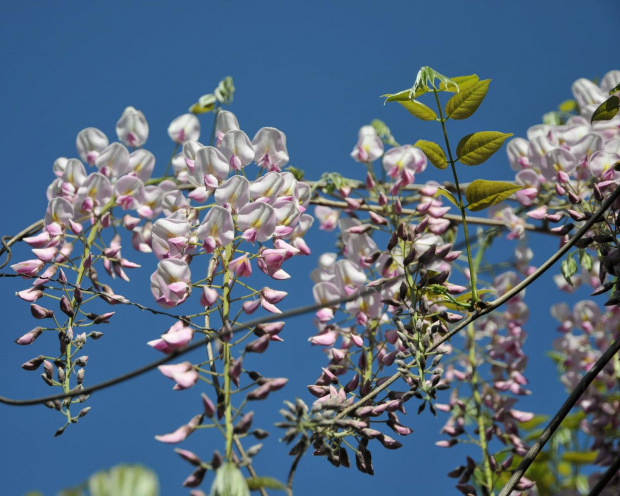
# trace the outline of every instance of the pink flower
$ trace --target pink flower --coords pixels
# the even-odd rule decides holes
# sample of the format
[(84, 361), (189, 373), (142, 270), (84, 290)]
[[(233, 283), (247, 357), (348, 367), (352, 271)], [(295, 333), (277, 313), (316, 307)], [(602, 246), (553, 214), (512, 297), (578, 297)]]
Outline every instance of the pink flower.
[(289, 160), (286, 144), (286, 138), (284, 134), (277, 129), (269, 127), (264, 127), (257, 132), (252, 142), (255, 152), (255, 158), (257, 165), (270, 171), (275, 171), (279, 172), (283, 166), (287, 164)]
[(196, 154), (194, 165), (193, 177), (200, 183), (205, 185), (210, 190), (217, 188), (220, 182), (224, 181), (227, 177), (229, 173), (230, 167), (225, 157), (217, 148), (206, 146), (199, 149)]
[(178, 321), (162, 335), (160, 339), (149, 341), (147, 344), (160, 351), (167, 354), (177, 349), (183, 348), (185, 346), (192, 340), (194, 332), (192, 328), (185, 326), (184, 321)]
[(219, 148), (224, 137), (226, 133), (232, 130), (236, 130), (240, 129), (238, 121), (236, 117), (233, 113), (229, 111), (222, 110), (217, 114), (216, 125), (216, 146)]
[(247, 254), (236, 259), (231, 261), (229, 265), (229, 269), (235, 272), (237, 276), (243, 277), (247, 277), (251, 275), (252, 271), (251, 265), (249, 260)]
[(39, 271), (43, 268), (45, 264), (42, 260), (38, 259), (29, 260), (11, 265), (11, 267), (16, 273), (27, 276), (33, 276), (37, 275)]
[(273, 207), (265, 203), (259, 202), (253, 202), (245, 205), (239, 212), (237, 216), (237, 225), (240, 230), (244, 231), (243, 235), (244, 239), (253, 243), (256, 241), (261, 242), (265, 242), (273, 236), (276, 226), (277, 219), (275, 211)]
[(129, 158), (130, 162), (130, 170), (136, 174), (142, 181), (148, 181), (151, 177), (155, 164), (155, 157), (150, 151), (143, 149), (137, 149), (131, 153)]
[(240, 130), (230, 130), (225, 134), (218, 147), (229, 162), (230, 168), (232, 170), (240, 170), (249, 164), (254, 160), (255, 154), (252, 144), (246, 134)]
[(101, 151), (107, 147), (110, 142), (104, 133), (98, 129), (92, 127), (84, 129), (78, 133), (76, 141), (76, 146), (78, 153), (83, 161), (87, 162), (91, 166), (93, 166)]
[(133, 107), (129, 106), (124, 111), (116, 126), (116, 131), (119, 141), (128, 146), (135, 148), (141, 147), (147, 140), (149, 132), (148, 124), (143, 113), (137, 110)]
[(145, 186), (141, 179), (134, 176), (126, 175), (117, 180), (114, 186), (114, 193), (117, 197), (116, 202), (123, 210), (136, 209), (141, 205), (145, 198)]
[(230, 207), (234, 212), (238, 211), (248, 203), (250, 199), (250, 183), (244, 176), (236, 175), (231, 177), (218, 186), (214, 194), (216, 203), (221, 206), (230, 205)]
[(212, 253), (216, 247), (226, 246), (231, 243), (234, 238), (234, 225), (232, 216), (230, 211), (223, 207), (219, 206), (214, 206), (209, 211), (201, 224), (198, 228), (196, 235), (199, 240), (203, 241), (205, 250), (209, 253)]
[(191, 140), (197, 141), (200, 134), (200, 124), (198, 118), (192, 114), (185, 114), (174, 119), (168, 128), (168, 133), (170, 137), (175, 143), (180, 144), (186, 141)]
[(425, 155), (419, 148), (409, 145), (393, 148), (386, 153), (383, 157), (383, 166), (389, 176), (400, 181), (399, 185), (407, 185), (414, 182), (414, 174), (423, 172), (426, 168), (427, 164), (427, 160)]
[(129, 151), (121, 143), (115, 142), (106, 147), (97, 158), (95, 164), (100, 172), (108, 178), (113, 178), (120, 177), (129, 172)]
[(383, 155), (384, 147), (383, 143), (373, 126), (364, 126), (359, 130), (358, 137), (358, 141), (355, 147), (351, 153), (351, 157), (358, 162), (367, 163), (375, 160)]
[(174, 389), (178, 390), (190, 388), (197, 382), (199, 375), (190, 362), (186, 361), (178, 364), (166, 365), (162, 365), (158, 367), (159, 371), (165, 376), (175, 381), (176, 383)]
[(191, 292), (191, 273), (188, 264), (184, 261), (180, 259), (171, 258), (160, 261), (156, 271), (151, 276), (151, 290), (157, 303), (164, 308), (170, 308), (179, 305), (185, 301)]
[(164, 219), (159, 219), (153, 224), (152, 233), (152, 249), (158, 259), (173, 258), (179, 258), (184, 254), (189, 242), (190, 230), (190, 226), (184, 214), (180, 213)]

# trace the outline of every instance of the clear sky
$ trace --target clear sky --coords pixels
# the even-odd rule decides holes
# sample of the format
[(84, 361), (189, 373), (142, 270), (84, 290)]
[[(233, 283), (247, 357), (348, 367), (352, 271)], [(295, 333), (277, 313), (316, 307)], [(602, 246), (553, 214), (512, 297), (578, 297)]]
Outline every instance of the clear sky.
[[(169, 123), (227, 75), (233, 76), (237, 91), (231, 108), (250, 137), (262, 126), (274, 126), (286, 132), (291, 165), (304, 169), (309, 179), (316, 179), (325, 171), (337, 171), (348, 177), (363, 178), (359, 165), (349, 158), (359, 127), (378, 117), (386, 122), (402, 144), (437, 135), (433, 125), (412, 119), (401, 107), (383, 105), (380, 95), (410, 87), (420, 66), (428, 65), (449, 76), (471, 74), (493, 79), (487, 98), (473, 118), (453, 127), (456, 136), (479, 130), (499, 130), (520, 136), (546, 112), (570, 96), (570, 84), (579, 77), (595, 78), (618, 68), (617, 39), (620, 5), (615, 1), (455, 1), (436, 2), (404, 1), (120, 2), (11, 2), (4, 5), (0, 23), (0, 155), (3, 159), (3, 187), (0, 196), (0, 235), (12, 234), (43, 216), (54, 160), (60, 156), (75, 157), (75, 136), (83, 127), (98, 127), (114, 140), (114, 125), (129, 104), (145, 112), (151, 132), (146, 147), (156, 155), (160, 174), (173, 148), (165, 132)], [(43, 407), (15, 409), (0, 405), (1, 493), (11, 496), (39, 488), (47, 496), (84, 480), (91, 472), (123, 462), (140, 462), (158, 471), (163, 495), (186, 494), (179, 486), (191, 469), (167, 446), (154, 441), (153, 435), (169, 432), (188, 420), (199, 407), (197, 391), (172, 392), (168, 380), (154, 372), (132, 382), (91, 396), (89, 415), (58, 438), (52, 438), (61, 418)], [(446, 451), (433, 446), (444, 420), (415, 415), (413, 405), (406, 421), (415, 431), (398, 451), (375, 450), (375, 478), (348, 469), (335, 469), (324, 460), (308, 456), (302, 461), (296, 480), (296, 494), (409, 494), (455, 494), (446, 473), (464, 460), (464, 449)], [(88, 346), (87, 381), (94, 383), (159, 357), (144, 344), (164, 332), (164, 325), (133, 310), (122, 309), (102, 340)], [(23, 398), (51, 393), (35, 373), (23, 372), (18, 366), (44, 349), (44, 343), (19, 348), (12, 341), (33, 326), (26, 304), (11, 295), (25, 286), (23, 281), (1, 280), (3, 319), (0, 345), (0, 395)], [(310, 348), (306, 340), (315, 332), (310, 319), (298, 319), (285, 328), (285, 342), (257, 368), (267, 375), (290, 376), (290, 384), (257, 409), (257, 421), (269, 426), (281, 401), (299, 395), (310, 401), (304, 386), (313, 382), (324, 363), (320, 350)], [(549, 317), (549, 282), (527, 291), (531, 312), (526, 350), (531, 356), (530, 376), (534, 395), (524, 400), (521, 409), (554, 410), (565, 397), (544, 351), (550, 348), (556, 325)], [(309, 241), (313, 256), (298, 263), (284, 308), (311, 302), (311, 284), (307, 276), (322, 249), (334, 241), (315, 230)], [(288, 464), (285, 447), (275, 442), (279, 435), (275, 428), (258, 460), (258, 470), (284, 479)], [(116, 283), (116, 291), (153, 305), (147, 281), (156, 263), (144, 257), (142, 270), (133, 272), (131, 288)], [(513, 179), (504, 153), (474, 171), (486, 178)], [(198, 433), (185, 446), (207, 456), (219, 437)], [(539, 262), (552, 252), (554, 243), (531, 237)], [(431, 168), (417, 180), (450, 180), (446, 173)], [(26, 250), (16, 251), (16, 259), (28, 258)], [(201, 120), (207, 130), (209, 118)]]

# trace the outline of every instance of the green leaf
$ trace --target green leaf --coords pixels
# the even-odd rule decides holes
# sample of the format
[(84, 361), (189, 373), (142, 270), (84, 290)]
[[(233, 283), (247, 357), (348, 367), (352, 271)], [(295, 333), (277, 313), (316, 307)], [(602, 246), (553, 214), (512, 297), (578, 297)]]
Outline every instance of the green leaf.
[(437, 116), (435, 112), (430, 108), (422, 103), (414, 100), (409, 101), (398, 101), (409, 113), (418, 118), (424, 121), (436, 120)]
[(583, 411), (577, 411), (577, 412), (570, 414), (566, 417), (562, 423), (563, 426), (570, 430), (574, 430), (578, 429), (579, 425), (580, 425), (582, 420), (587, 416)]
[(446, 157), (444, 152), (442, 148), (437, 144), (431, 141), (422, 140), (418, 140), (413, 146), (420, 148), (432, 164), (439, 169), (445, 169), (448, 165)]
[(439, 196), (439, 195), (443, 196), (449, 200), (452, 204), (458, 208), (458, 203), (456, 199), (449, 191), (444, 188), (440, 187), (438, 187), (437, 191), (434, 196), (435, 197)]
[(572, 254), (569, 254), (566, 260), (562, 261), (561, 266), (561, 272), (568, 284), (573, 285), (571, 279), (572, 276), (575, 275), (578, 269), (578, 266)]
[(238, 467), (233, 462), (226, 462), (218, 468), (211, 489), (210, 496), (249, 496), (249, 489), (246, 481)]
[[(453, 91), (459, 91), (459, 87), (455, 81), (441, 74), (427, 66), (423, 66), (418, 73), (415, 81), (413, 85), (410, 89), (401, 91), (395, 94), (386, 94), (381, 96), (386, 98), (386, 102), (396, 101), (400, 102), (405, 101), (411, 101), (426, 93), (435, 89), (440, 91), (444, 91), (452, 85)], [(435, 80), (439, 80), (440, 86), (435, 86)], [(466, 78), (476, 77), (478, 76), (466, 76)]]
[(475, 83), (479, 80), (478, 76), (474, 74), (470, 75), (464, 76), (459, 76), (451, 78), (451, 81), (455, 83), (458, 87), (458, 90), (452, 86), (452, 87), (448, 86), (447, 88), (443, 83), (444, 82), (440, 83), (439, 90), (456, 93), (454, 92), (462, 91), (469, 86)]
[(581, 266), (586, 270), (589, 271), (592, 269), (593, 265), (593, 261), (591, 255), (589, 254), (584, 250), (579, 250), (579, 258)]
[(620, 84), (619, 82), (616, 86), (609, 91), (609, 95), (611, 95), (619, 91), (620, 91)]
[(155, 473), (145, 467), (138, 465), (118, 465), (107, 471), (100, 471), (91, 476), (88, 481), (88, 488), (91, 496), (107, 496), (111, 495), (120, 496), (157, 496), (159, 493), (158, 481)]
[(459, 161), (465, 165), (478, 165), (484, 162), (500, 148), (505, 140), (514, 135), (511, 133), (504, 133), (493, 131), (482, 131), (484, 132), (473, 133), (462, 138), (458, 144), (456, 150)]
[(598, 455), (598, 451), (566, 451), (562, 456), (562, 460), (570, 463), (580, 465), (589, 464), (593, 464)]
[(538, 414), (528, 421), (520, 423), (519, 425), (523, 430), (528, 431), (537, 427), (548, 420), (549, 416), (547, 415)]
[(286, 490), (286, 485), (280, 481), (274, 478), (270, 477), (254, 477), (246, 479), (247, 485), (250, 490), (257, 490), (263, 488), (279, 490)]
[(507, 198), (515, 192), (523, 188), (521, 186), (511, 183), (496, 181), (476, 180), (469, 184), (466, 190), (466, 197), (468, 204), (467, 208), (472, 212), (479, 211), (499, 203)]
[(296, 180), (301, 181), (303, 180), (305, 174), (304, 170), (296, 168), (292, 166), (288, 166), (285, 171), (288, 171), (292, 173)]
[(591, 118), (591, 122), (598, 121), (602, 121), (611, 120), (618, 112), (620, 108), (620, 99), (617, 95), (613, 95), (599, 106), (594, 112)]
[[(412, 101), (411, 93), (411, 89), (406, 89), (394, 94), (385, 94), (380, 96), (386, 99), (384, 103), (395, 101), (399, 102), (406, 101)], [(417, 98), (423, 94), (429, 91), (428, 89), (420, 88), (413, 94), (413, 99)]]
[(465, 119), (472, 115), (477, 109), (483, 100), (487, 93), (489, 84), (491, 79), (479, 81), (460, 89), (460, 91), (450, 98), (446, 104), (445, 109), (446, 116), (455, 120), (460, 120)]

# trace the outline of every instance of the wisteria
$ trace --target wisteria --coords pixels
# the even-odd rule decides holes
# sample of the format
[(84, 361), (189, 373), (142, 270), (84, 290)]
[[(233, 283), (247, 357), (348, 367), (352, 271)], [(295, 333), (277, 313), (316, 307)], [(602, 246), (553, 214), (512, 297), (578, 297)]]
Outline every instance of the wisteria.
[[(171, 361), (158, 366), (164, 388), (199, 390), (200, 397), (182, 425), (161, 425), (156, 441), (176, 445), (209, 429), (222, 435), (220, 445), (210, 436), (201, 453), (176, 448), (190, 471), (183, 484), (193, 496), (200, 496), (208, 473), (213, 472), (211, 494), (249, 494), (250, 490), (286, 489), (290, 495), (299, 461), (308, 451), (337, 467), (355, 467), (364, 474), (374, 475), (373, 456), (379, 449), (399, 449), (414, 432), (418, 421), (410, 412), (437, 417), (438, 447), (455, 450), (474, 445), (476, 455), (462, 449), (462, 463), (448, 472), (461, 494), (571, 494), (595, 487), (620, 459), (620, 367), (617, 356), (610, 360), (578, 400), (573, 427), (524, 473), (543, 416), (520, 405), (520, 399), (531, 394), (525, 343), (531, 324), (525, 287), (553, 264), (535, 265), (530, 231), (542, 232), (570, 250), (553, 277), (559, 289), (571, 293), (588, 287), (593, 299), (549, 304), (560, 334), (551, 353), (562, 385), (571, 392), (620, 337), (620, 253), (618, 248), (620, 164), (619, 71), (607, 72), (598, 85), (584, 78), (573, 83), (573, 100), (528, 130), (526, 139), (495, 130), (464, 135), (455, 146), (451, 121), (470, 118), (485, 98), (490, 82), (473, 75), (450, 78), (424, 66), (410, 89), (384, 96), (387, 103), (396, 102), (416, 118), (442, 128), (444, 144), (421, 139), (401, 145), (381, 120), (361, 127), (349, 157), (360, 166), (359, 180), (333, 172), (311, 182), (290, 161), (284, 132), (265, 126), (247, 135), (234, 113), (223, 107), (232, 104), (234, 85), (229, 77), (170, 123), (167, 132), (175, 151), (160, 177), (153, 176), (159, 162), (145, 147), (150, 129), (143, 111), (127, 106), (116, 124), (117, 142), (92, 126), (77, 133), (75, 158), (57, 158), (51, 170), (55, 177), (47, 189), (48, 205), (41, 224), (23, 237), (33, 255), (10, 266), (26, 285), (16, 296), (29, 304), (36, 326), (16, 337), (15, 344), (36, 347), (40, 354), (21, 365), (26, 372), (42, 369), (41, 379), (61, 394), (44, 403), (63, 417), (56, 436), (90, 412), (85, 371), (90, 358), (85, 352), (116, 313), (106, 306), (135, 305), (169, 319), (145, 344)], [(256, 473), (253, 462), (269, 432), (256, 424), (252, 404), (287, 386), (288, 377), (265, 377), (253, 368), (253, 354), (273, 353), (286, 332), (281, 281), (291, 278), (289, 259), (310, 255), (313, 248), (318, 266), (311, 272), (314, 332), (308, 336), (309, 346), (322, 347), (325, 357), (307, 391), (309, 400), (287, 400), (277, 427), (293, 458), (286, 483)], [(480, 165), (505, 144), (515, 180), (460, 183), (460, 167)], [(136, 304), (116, 292), (138, 266), (136, 251), (153, 266), (149, 283), (154, 306)], [(488, 269), (486, 255), (500, 235), (511, 243), (509, 263)], [(316, 217), (318, 229), (335, 233), (335, 246), (318, 253), (307, 236)], [(213, 114), (212, 131), (202, 143), (200, 114)], [(196, 363), (180, 356), (202, 343), (203, 358)], [(444, 182), (424, 180), (429, 166), (443, 171)], [(614, 494), (620, 482), (613, 472), (605, 494)], [(560, 465), (572, 456), (577, 467), (567, 475)], [(585, 441), (593, 457), (574, 449)]]

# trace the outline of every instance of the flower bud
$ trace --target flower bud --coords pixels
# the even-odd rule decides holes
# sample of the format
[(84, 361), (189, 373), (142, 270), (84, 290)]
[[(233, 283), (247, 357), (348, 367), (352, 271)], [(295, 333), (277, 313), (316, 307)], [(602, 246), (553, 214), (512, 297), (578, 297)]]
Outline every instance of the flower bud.
[(43, 328), (39, 327), (36, 327), (19, 338), (15, 342), (16, 344), (21, 345), (28, 345), (33, 343), (43, 331)]
[(60, 307), (61, 311), (71, 318), (74, 316), (74, 312), (73, 307), (68, 299), (64, 294), (61, 298), (60, 303)]
[(53, 311), (42, 307), (36, 304), (31, 304), (31, 313), (34, 318), (39, 319), (52, 318), (54, 314), (54, 312)]
[(35, 370), (44, 362), (45, 358), (42, 354), (24, 363), (21, 367), (25, 370), (31, 371)]

